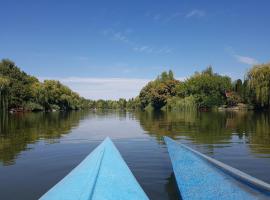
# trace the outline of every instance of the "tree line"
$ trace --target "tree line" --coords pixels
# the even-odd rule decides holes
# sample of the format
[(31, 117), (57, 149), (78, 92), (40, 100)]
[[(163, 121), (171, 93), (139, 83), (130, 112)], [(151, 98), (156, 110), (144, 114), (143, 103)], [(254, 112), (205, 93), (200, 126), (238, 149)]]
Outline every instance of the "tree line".
[(147, 109), (169, 109), (173, 110), (210, 109), (220, 107), (233, 107), (241, 105), (248, 108), (263, 109), (270, 109), (270, 63), (266, 64), (256, 65), (252, 67), (246, 75), (243, 81), (239, 79), (233, 82), (229, 76), (223, 76), (213, 72), (212, 66), (201, 72), (195, 72), (195, 74), (183, 81), (176, 80), (173, 75), (173, 71), (164, 72), (153, 81), (149, 82), (140, 92), (139, 97), (142, 108)]
[(259, 109), (269, 109), (270, 105), (270, 63), (253, 66), (246, 75), (243, 81), (239, 79), (233, 82), (230, 77), (221, 75), (214, 73), (211, 66), (201, 72), (196, 72), (190, 77), (183, 81), (176, 80), (172, 71), (164, 72), (158, 76), (155, 80), (151, 81), (142, 88), (138, 96), (127, 100), (122, 98), (118, 100), (91, 100), (83, 98), (66, 86), (55, 80), (47, 80), (41, 82), (33, 76), (29, 75), (22, 71), (11, 60), (3, 59), (0, 63), (0, 106), (1, 110), (31, 111), (74, 110), (85, 109), (129, 109), (133, 110), (138, 109), (156, 109), (185, 110), (210, 109), (220, 107), (233, 107), (240, 104)]
[(15, 64), (15, 63), (9, 60), (3, 59), (0, 63), (0, 106), (1, 110), (29, 111), (36, 111), (63, 110), (73, 110), (80, 109), (88, 107), (88, 100), (84, 99), (67, 87), (62, 84), (58, 81), (52, 80), (46, 80), (43, 82), (41, 82), (36, 78), (27, 74), (19, 69)]

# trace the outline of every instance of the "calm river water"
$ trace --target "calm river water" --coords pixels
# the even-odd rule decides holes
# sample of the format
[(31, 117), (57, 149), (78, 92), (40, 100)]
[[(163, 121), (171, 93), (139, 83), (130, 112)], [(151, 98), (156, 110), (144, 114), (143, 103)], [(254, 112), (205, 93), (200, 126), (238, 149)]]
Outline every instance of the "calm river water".
[(167, 151), (163, 141), (162, 136), (166, 135), (178, 140), (206, 154), (241, 170), (251, 175), (270, 183), (270, 113), (241, 112), (237, 113), (231, 112), (188, 112), (184, 113), (168, 112), (121, 112), (105, 111), (101, 112), (79, 111), (66, 113), (47, 113), (9, 114), (0, 116), (0, 199), (16, 200), (21, 199), (31, 200), (39, 197), (60, 180), (73, 168), (77, 165), (107, 136), (111, 137), (125, 160), (144, 190), (151, 199), (178, 199), (176, 185)]

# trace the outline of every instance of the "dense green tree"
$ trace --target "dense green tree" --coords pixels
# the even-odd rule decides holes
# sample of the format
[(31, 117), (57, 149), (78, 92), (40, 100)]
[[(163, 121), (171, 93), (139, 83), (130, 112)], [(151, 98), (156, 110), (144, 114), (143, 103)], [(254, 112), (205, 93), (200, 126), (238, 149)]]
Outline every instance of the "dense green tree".
[(81, 97), (76, 93), (67, 87), (63, 85), (58, 81), (51, 80), (47, 80), (42, 83), (36, 78), (27, 74), (19, 69), (12, 61), (5, 59), (0, 62), (0, 103), (1, 109), (30, 110), (32, 111), (37, 110), (56, 110), (60, 109), (62, 110), (81, 109), (89, 106), (88, 101)]
[(7, 110), (8, 108), (8, 87), (10, 83), (9, 79), (4, 77), (0, 76), (0, 108), (4, 110)]
[(232, 83), (228, 76), (222, 76), (214, 72), (211, 66), (201, 72), (197, 72), (185, 81), (179, 81), (175, 79), (172, 70), (163, 72), (154, 80), (149, 82), (146, 86), (142, 88), (138, 96), (128, 100), (121, 98), (118, 100), (89, 100), (81, 97), (66, 86), (55, 80), (46, 80), (42, 83), (36, 78), (27, 74), (19, 69), (12, 61), (5, 59), (0, 62), (0, 106), (1, 110), (17, 110), (38, 111), (42, 110), (46, 111), (53, 110), (76, 110), (85, 108), (92, 109), (117, 109), (121, 110), (130, 109), (154, 109), (187, 110), (193, 110), (199, 108), (207, 109), (217, 106), (226, 105), (230, 107), (240, 105), (239, 103), (244, 103), (254, 105), (258, 108), (270, 108), (270, 64), (258, 65), (254, 66), (248, 73), (244, 81), (238, 79)]
[(212, 67), (209, 67), (204, 71), (200, 73), (196, 73), (188, 79), (187, 78), (186, 85), (186, 95), (192, 95), (195, 97), (197, 104), (199, 108), (210, 108), (214, 106), (219, 106), (223, 104), (225, 104), (226, 98), (225, 93), (226, 91), (230, 91), (232, 86), (231, 83), (231, 79), (227, 76), (222, 76), (213, 72)]
[(234, 91), (240, 95), (242, 95), (243, 89), (243, 84), (241, 79), (237, 79), (233, 84), (233, 87)]
[(249, 85), (254, 94), (255, 98), (254, 99), (256, 105), (263, 108), (268, 108), (270, 105), (270, 63), (267, 64), (257, 65), (255, 65), (248, 73), (248, 77)]
[(141, 109), (141, 105), (140, 98), (138, 97), (134, 98), (132, 98), (127, 101), (126, 108), (130, 110), (136, 110)]
[(38, 81), (36, 78), (28, 75), (24, 72), (19, 69), (12, 61), (5, 59), (0, 62), (0, 75), (5, 78), (9, 79), (9, 84), (8, 89), (9, 97), (8, 102), (9, 100), (9, 106), (17, 108), (22, 106), (23, 102), (25, 102), (31, 100), (32, 96), (31, 95), (31, 85)]
[(159, 109), (166, 105), (167, 99), (171, 97), (176, 95), (176, 87), (178, 83), (179, 85), (179, 81), (174, 79), (174, 77), (172, 71), (168, 71), (170, 73), (164, 72), (159, 76), (158, 76), (156, 80), (149, 82), (140, 92), (139, 97), (141, 102), (142, 108), (144, 108), (149, 105), (156, 109)]
[[(183, 82), (178, 81), (174, 79), (172, 71), (169, 71), (169, 73), (165, 72), (158, 76), (156, 80), (149, 82), (141, 91), (139, 96), (143, 109), (149, 105), (156, 109), (159, 109), (166, 105), (167, 109), (182, 110), (188, 110), (196, 108), (211, 108), (214, 106), (219, 106), (227, 103), (228, 97), (226, 96), (226, 92), (231, 91), (232, 87), (231, 79), (226, 76), (222, 76), (218, 74), (214, 73), (211, 66), (205, 70), (201, 72), (197, 72), (192, 76)], [(239, 95), (233, 97), (230, 102), (231, 104), (235, 105), (234, 103), (239, 101)], [(242, 89), (238, 92), (242, 92)]]
[(231, 92), (229, 96), (227, 97), (226, 102), (227, 106), (231, 107), (236, 106), (240, 103), (242, 102), (242, 100), (239, 94), (235, 92)]
[(121, 97), (118, 101), (118, 108), (121, 109), (125, 109), (126, 107), (127, 102), (126, 99), (122, 98)]
[(192, 96), (182, 97), (184, 98), (178, 97), (176, 96), (168, 99), (167, 101), (166, 108), (167, 110), (180, 111), (195, 111), (197, 110), (197, 106), (195, 98), (191, 95)]

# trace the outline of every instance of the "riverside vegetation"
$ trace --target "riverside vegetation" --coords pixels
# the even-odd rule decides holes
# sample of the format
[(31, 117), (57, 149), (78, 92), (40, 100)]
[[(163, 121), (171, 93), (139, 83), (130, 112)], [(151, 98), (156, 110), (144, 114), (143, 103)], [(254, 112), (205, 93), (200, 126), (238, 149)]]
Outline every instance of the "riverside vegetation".
[(140, 92), (138, 96), (128, 100), (124, 99), (114, 100), (90, 100), (83, 98), (66, 86), (55, 80), (46, 80), (42, 83), (36, 78), (27, 74), (19, 69), (11, 60), (3, 59), (0, 63), (0, 106), (1, 110), (19, 111), (41, 111), (64, 110), (95, 109), (140, 109), (153, 110), (165, 109), (172, 110), (207, 110), (220, 107), (227, 108), (235, 107), (241, 105), (246, 108), (265, 109), (270, 109), (270, 63), (253, 66), (245, 76), (244, 80), (239, 79), (233, 82), (230, 77), (221, 75), (214, 73), (211, 66), (201, 72), (197, 72), (183, 82), (175, 79), (172, 71), (164, 72), (154, 80), (149, 82)]

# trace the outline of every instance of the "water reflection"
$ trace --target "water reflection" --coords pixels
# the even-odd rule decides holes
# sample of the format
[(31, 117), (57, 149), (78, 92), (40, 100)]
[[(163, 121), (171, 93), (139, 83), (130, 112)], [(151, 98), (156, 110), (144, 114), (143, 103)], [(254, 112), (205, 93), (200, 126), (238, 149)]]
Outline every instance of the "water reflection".
[(0, 161), (3, 165), (7, 165), (14, 164), (17, 155), (28, 148), (28, 144), (34, 143), (41, 139), (45, 139), (46, 142), (50, 143), (54, 143), (55, 139), (59, 138), (63, 135), (69, 133), (71, 129), (79, 124), (79, 121), (85, 117), (87, 113), (85, 112), (56, 112), (52, 113), (38, 113), (16, 114), (10, 115), (12, 114), (4, 113), (0, 116)]
[(139, 121), (142, 128), (150, 135), (154, 137), (161, 142), (164, 135), (169, 136), (175, 139), (182, 139), (191, 140), (193, 144), (197, 144), (208, 145), (209, 150), (220, 145), (222, 147), (228, 146), (234, 142), (246, 143), (250, 148), (252, 152), (259, 154), (268, 154), (264, 156), (270, 155), (270, 117), (269, 113), (239, 112), (161, 112), (136, 112), (134, 114)]
[[(52, 113), (31, 113), (15, 115), (5, 114), (0, 115), (0, 179), (4, 180), (0, 186), (1, 198), (6, 199), (36, 199), (63, 177), (73, 168), (107, 136), (111, 137), (127, 163), (150, 198), (155, 199), (178, 199), (177, 190), (169, 158), (163, 140), (164, 135), (174, 138), (190, 145), (200, 151), (265, 181), (270, 182), (269, 168), (270, 164), (270, 113), (240, 112), (210, 112), (206, 113), (200, 112), (129, 112), (104, 110), (102, 111), (84, 111), (65, 113), (58, 112)], [(25, 177), (29, 180), (25, 184)]]
[(182, 199), (181, 196), (180, 192), (177, 186), (176, 180), (174, 174), (175, 173), (171, 173), (170, 177), (167, 178), (167, 182), (165, 186), (170, 200), (180, 200)]
[(193, 144), (204, 145), (208, 147), (208, 152), (212, 152), (213, 148), (218, 147), (224, 147), (229, 145), (233, 142), (245, 143), (256, 156), (263, 157), (269, 157), (270, 153), (270, 113), (240, 112), (150, 112), (139, 112), (129, 113), (125, 112), (99, 111), (92, 113), (80, 111), (81, 112), (66, 112), (19, 114), (13, 115), (2, 113), (0, 116), (0, 161), (5, 165), (12, 164), (19, 153), (28, 148), (28, 144), (34, 143), (41, 139), (45, 139), (47, 143), (52, 143), (63, 135), (69, 133), (72, 128), (78, 126), (79, 122), (87, 116), (90, 120), (94, 118), (108, 119), (115, 118), (121, 121), (127, 118), (131, 120), (137, 120), (146, 133), (156, 138), (158, 142), (162, 143), (164, 135), (169, 136), (175, 139), (183, 139), (192, 141)]

